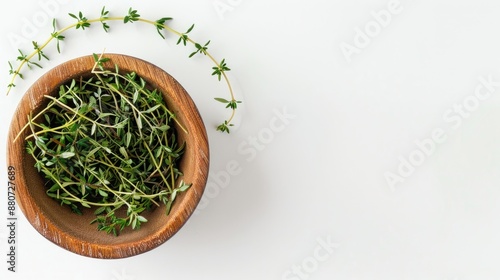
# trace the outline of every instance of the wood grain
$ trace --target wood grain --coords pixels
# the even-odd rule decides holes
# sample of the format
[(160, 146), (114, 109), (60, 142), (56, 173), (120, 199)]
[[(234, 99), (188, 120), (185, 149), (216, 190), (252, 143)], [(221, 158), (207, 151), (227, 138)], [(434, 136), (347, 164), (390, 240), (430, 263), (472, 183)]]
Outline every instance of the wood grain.
[(14, 166), (17, 171), (16, 200), (26, 218), (37, 231), (50, 241), (74, 253), (93, 258), (112, 259), (129, 257), (149, 251), (162, 244), (177, 233), (194, 211), (202, 196), (208, 176), (209, 162), (209, 151), (206, 129), (195, 104), (183, 87), (171, 76), (160, 68), (141, 59), (119, 54), (104, 54), (112, 60), (105, 65), (109, 69), (113, 69), (116, 63), (123, 72), (134, 71), (154, 87), (162, 91), (167, 105), (177, 116), (180, 123), (188, 130), (187, 134), (178, 129), (179, 141), (186, 141), (186, 149), (179, 168), (184, 174), (184, 181), (192, 184), (191, 188), (177, 196), (169, 216), (165, 215), (164, 206), (153, 211), (146, 216), (148, 222), (143, 224), (139, 230), (125, 230), (117, 237), (96, 230), (96, 225), (89, 222), (95, 218), (93, 211), (85, 211), (83, 215), (76, 215), (45, 194), (45, 179), (34, 169), (34, 160), (26, 153), (24, 137), (28, 134), (24, 131), (18, 141), (12, 141), (27, 122), (27, 117), (30, 113), (37, 114), (46, 104), (45, 95), (54, 95), (61, 84), (82, 76), (88, 76), (94, 64), (93, 56), (87, 56), (74, 59), (55, 67), (35, 82), (22, 98), (10, 126), (7, 150), (8, 165)]

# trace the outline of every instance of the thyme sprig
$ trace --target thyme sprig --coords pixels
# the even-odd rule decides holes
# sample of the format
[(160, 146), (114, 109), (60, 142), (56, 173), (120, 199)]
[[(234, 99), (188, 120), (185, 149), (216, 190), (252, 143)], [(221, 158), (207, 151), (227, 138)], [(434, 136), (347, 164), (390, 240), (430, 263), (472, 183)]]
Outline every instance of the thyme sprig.
[(227, 86), (229, 94), (229, 98), (216, 98), (214, 99), (225, 104), (231, 104), (225, 107), (231, 110), (230, 116), (216, 127), (218, 131), (229, 133), (236, 112), (237, 106), (241, 101), (236, 100), (233, 88), (226, 72), (232, 70), (228, 67), (225, 59), (217, 60), (208, 50), (209, 41), (204, 44), (198, 43), (190, 37), (195, 25), (193, 24), (184, 32), (177, 31), (166, 24), (173, 19), (170, 17), (164, 17), (157, 20), (150, 20), (140, 16), (137, 10), (130, 8), (125, 16), (110, 16), (110, 11), (103, 7), (98, 18), (87, 18), (81, 11), (75, 14), (69, 12), (69, 16), (75, 20), (75, 22), (63, 28), (58, 29), (56, 19), (53, 20), (53, 30), (49, 38), (42, 45), (33, 40), (33, 50), (30, 54), (25, 54), (19, 49), (21, 55), (17, 57), (18, 64), (15, 68), (9, 60), (9, 72), (11, 79), (8, 85), (7, 95), (15, 85), (16, 78), (23, 78), (22, 71), (25, 66), (31, 69), (33, 65), (42, 68), (42, 65), (38, 62), (33, 61), (36, 56), (40, 62), (42, 59), (49, 60), (49, 58), (42, 52), (52, 41), (56, 41), (56, 47), (59, 54), (61, 52), (60, 43), (66, 39), (65, 35), (69, 30), (78, 29), (85, 30), (91, 28), (94, 23), (100, 23), (105, 32), (109, 32), (111, 27), (108, 23), (114, 21), (126, 24), (136, 22), (140, 22), (154, 26), (162, 39), (166, 39), (164, 31), (171, 33), (178, 37), (177, 44), (186, 46), (189, 44), (194, 46), (194, 51), (189, 54), (189, 59), (197, 54), (202, 54), (207, 57), (215, 65), (212, 69), (212, 75), (217, 77), (219, 81), (224, 80)]
[(47, 180), (46, 194), (77, 213), (82, 214), (82, 208), (92, 208), (96, 217), (91, 223), (97, 223), (97, 229), (117, 235), (125, 228), (139, 229), (142, 223), (148, 222), (144, 213), (161, 204), (165, 205), (167, 215), (178, 193), (186, 190), (191, 186), (179, 178), (182, 174), (178, 167), (178, 163), (184, 151), (184, 144), (179, 142), (175, 128), (176, 120), (174, 114), (167, 108), (161, 92), (148, 86), (146, 82), (135, 73), (120, 74), (118, 66), (112, 71), (106, 70), (102, 65), (110, 59), (94, 54), (95, 65), (90, 78), (82, 78), (61, 86), (57, 97), (45, 96), (49, 101), (48, 106), (35, 116), (30, 116), (26, 129), (31, 130), (27, 137), (27, 151), (35, 160), (35, 167)]

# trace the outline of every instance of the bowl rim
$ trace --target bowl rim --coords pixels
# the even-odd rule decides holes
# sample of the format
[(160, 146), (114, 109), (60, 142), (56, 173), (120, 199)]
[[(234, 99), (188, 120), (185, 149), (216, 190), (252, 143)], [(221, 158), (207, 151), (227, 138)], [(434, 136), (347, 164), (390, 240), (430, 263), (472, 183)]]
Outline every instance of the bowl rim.
[[(148, 234), (139, 238), (108, 244), (100, 241), (94, 236), (87, 238), (82, 237), (75, 229), (68, 230), (48, 215), (37, 199), (30, 194), (30, 186), (22, 171), (17, 167), (30, 168), (25, 166), (26, 158), (23, 141), (7, 141), (7, 165), (16, 167), (16, 202), (24, 215), (32, 226), (43, 236), (50, 241), (67, 250), (80, 255), (95, 258), (113, 259), (129, 257), (143, 253), (153, 249), (164, 243), (180, 230), (192, 214), (200, 201), (208, 179), (209, 159), (209, 149), (207, 133), (202, 119), (196, 105), (191, 97), (177, 80), (164, 70), (148, 61), (128, 55), (113, 53), (105, 53), (104, 57), (111, 59), (103, 66), (111, 71), (116, 63), (122, 71), (133, 71), (148, 82), (162, 91), (171, 109), (183, 108), (185, 114), (177, 114), (179, 122), (190, 131), (183, 137), (187, 144), (185, 153), (183, 157), (187, 157), (186, 164), (193, 174), (183, 174), (192, 179), (192, 186), (185, 192), (176, 198), (171, 211), (164, 224), (160, 225), (158, 229), (148, 230)], [(25, 113), (33, 111), (43, 103), (45, 94), (54, 93), (60, 85), (66, 83), (72, 79), (89, 73), (95, 63), (93, 55), (86, 55), (69, 60), (58, 65), (51, 69), (43, 75), (28, 89), (19, 102), (9, 128), (9, 139), (14, 139), (26, 122)], [(103, 231), (98, 234), (107, 235)]]

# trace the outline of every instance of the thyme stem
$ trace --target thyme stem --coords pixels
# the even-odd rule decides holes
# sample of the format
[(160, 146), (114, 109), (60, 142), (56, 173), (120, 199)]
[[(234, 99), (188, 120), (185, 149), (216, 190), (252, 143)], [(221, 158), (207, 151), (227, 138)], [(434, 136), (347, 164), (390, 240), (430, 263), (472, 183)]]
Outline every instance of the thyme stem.
[[(31, 62), (36, 55), (40, 56), (43, 50), (54, 40), (64, 40), (63, 34), (71, 30), (80, 28), (85, 29), (96, 23), (102, 23), (105, 31), (108, 32), (109, 26), (106, 22), (119, 21), (126, 23), (131, 22), (140, 22), (155, 26), (162, 37), (164, 37), (159, 31), (164, 29), (174, 35), (179, 37), (179, 41), (184, 43), (188, 42), (196, 47), (200, 53), (206, 55), (215, 66), (213, 75), (218, 75), (219, 79), (223, 78), (227, 86), (230, 98), (223, 102), (228, 104), (227, 108), (231, 109), (231, 115), (222, 124), (217, 127), (217, 130), (229, 133), (229, 127), (233, 125), (232, 122), (236, 113), (237, 103), (241, 103), (241, 101), (237, 101), (230, 80), (225, 72), (231, 70), (225, 66), (224, 60), (220, 63), (207, 50), (206, 44), (202, 46), (194, 40), (189, 37), (188, 33), (193, 29), (194, 25), (191, 26), (187, 32), (181, 32), (172, 28), (164, 22), (169, 18), (165, 18), (155, 21), (141, 17), (136, 10), (129, 9), (127, 16), (121, 16), (107, 17), (108, 12), (104, 7), (101, 12), (101, 16), (97, 18), (88, 19), (83, 16), (81, 12), (77, 15), (69, 14), (78, 21), (55, 31), (55, 18), (54, 21), (54, 31), (48, 39), (44, 43), (38, 46), (34, 41), (35, 50), (21, 59), (19, 65), (14, 70), (10, 64), (11, 68), (10, 72), (12, 76), (8, 87), (7, 96), (15, 85), (15, 80), (19, 77), (23, 78), (21, 72), (27, 64), (29, 67)], [(222, 98), (216, 98), (216, 100), (222, 100)], [(41, 67), (38, 63), (34, 64)], [(190, 57), (196, 53), (195, 51)], [(59, 52), (59, 44), (58, 49)]]

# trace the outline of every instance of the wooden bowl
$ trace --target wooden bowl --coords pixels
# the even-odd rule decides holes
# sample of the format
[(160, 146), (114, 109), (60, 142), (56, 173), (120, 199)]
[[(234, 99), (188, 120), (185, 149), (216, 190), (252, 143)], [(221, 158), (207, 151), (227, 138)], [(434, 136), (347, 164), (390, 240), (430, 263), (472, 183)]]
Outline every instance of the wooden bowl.
[(161, 91), (169, 109), (175, 113), (179, 121), (189, 133), (183, 133), (178, 128), (178, 138), (186, 143), (185, 152), (178, 168), (184, 173), (183, 181), (193, 184), (188, 190), (179, 194), (173, 204), (170, 214), (167, 216), (164, 209), (160, 208), (147, 214), (148, 222), (142, 224), (139, 230), (124, 229), (118, 237), (98, 230), (96, 224), (89, 224), (95, 217), (92, 210), (84, 211), (83, 215), (77, 215), (67, 207), (63, 207), (56, 201), (46, 195), (45, 179), (35, 170), (33, 158), (26, 152), (24, 139), (28, 132), (24, 132), (16, 142), (12, 141), (19, 133), (27, 122), (30, 111), (35, 115), (48, 103), (43, 95), (54, 95), (61, 84), (89, 74), (95, 62), (91, 55), (70, 60), (52, 69), (35, 82), (22, 98), (10, 127), (7, 149), (8, 164), (16, 169), (16, 201), (23, 213), (34, 228), (46, 238), (61, 247), (78, 254), (94, 258), (111, 259), (130, 257), (150, 250), (162, 244), (175, 234), (186, 222), (195, 209), (202, 196), (208, 176), (209, 160), (208, 142), (205, 127), (195, 104), (183, 87), (172, 77), (157, 66), (137, 58), (118, 54), (104, 54), (112, 60), (104, 65), (111, 71), (116, 63), (122, 71), (135, 72), (154, 87)]

